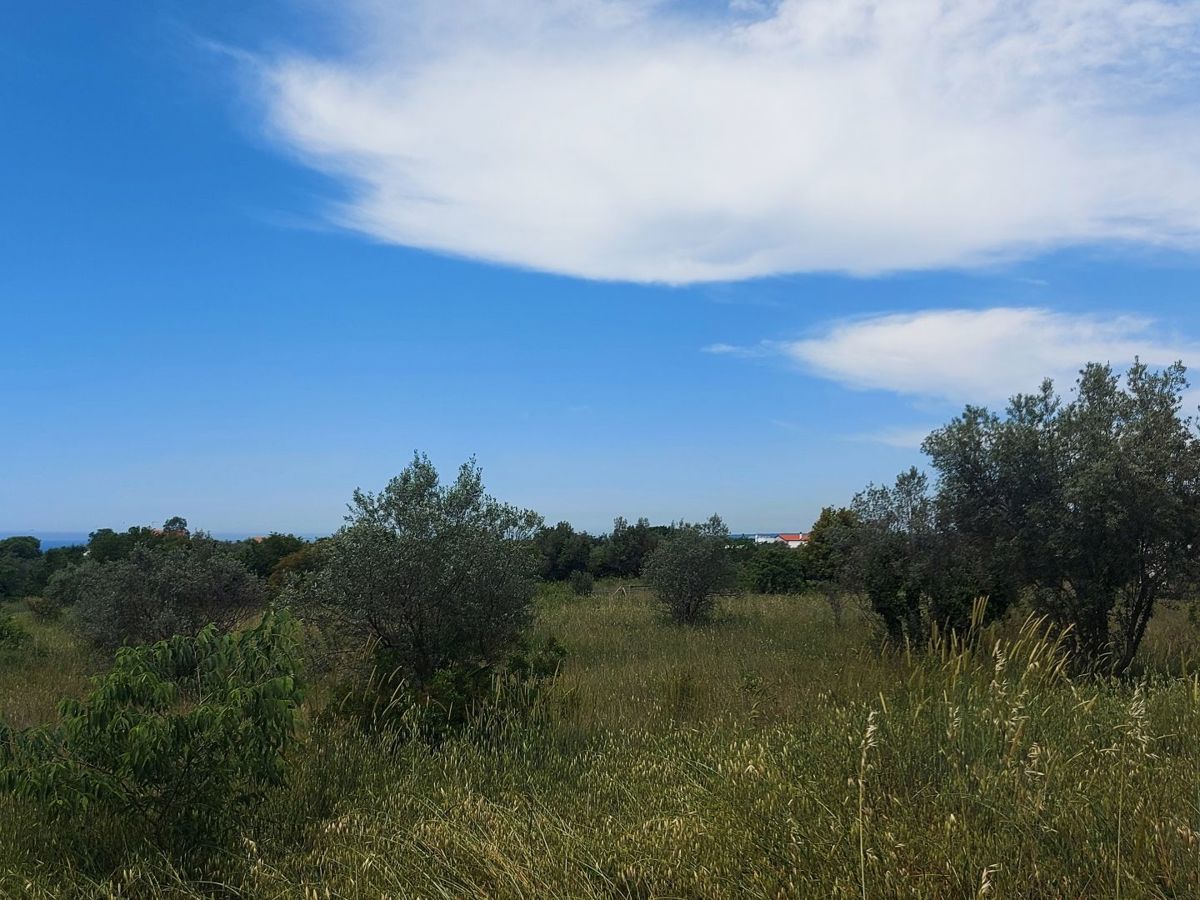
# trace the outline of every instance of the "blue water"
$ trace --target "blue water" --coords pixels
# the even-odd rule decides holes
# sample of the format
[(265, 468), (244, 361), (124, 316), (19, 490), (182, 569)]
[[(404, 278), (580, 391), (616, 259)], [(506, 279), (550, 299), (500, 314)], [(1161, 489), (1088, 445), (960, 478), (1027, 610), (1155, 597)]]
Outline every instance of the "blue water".
[[(0, 539), (15, 536), (26, 536), (31, 535), (40, 539), (42, 551), (61, 547), (81, 545), (87, 544), (89, 537), (88, 532), (49, 532), (27, 531), (0, 531)], [(212, 536), (220, 540), (241, 540), (255, 535), (248, 533), (217, 533)], [(297, 535), (307, 540), (313, 540), (322, 536), (314, 533), (305, 533)]]
[(0, 539), (15, 536), (24, 536), (31, 535), (40, 539), (42, 552), (59, 547), (82, 545), (88, 542), (89, 533), (79, 532), (66, 532), (9, 531), (0, 533)]

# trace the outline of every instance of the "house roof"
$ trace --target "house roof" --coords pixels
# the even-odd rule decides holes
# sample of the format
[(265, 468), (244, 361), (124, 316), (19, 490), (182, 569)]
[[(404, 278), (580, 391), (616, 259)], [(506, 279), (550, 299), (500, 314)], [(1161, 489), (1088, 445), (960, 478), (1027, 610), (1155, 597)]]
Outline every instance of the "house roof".
[(798, 533), (788, 534), (782, 533), (778, 535), (778, 539), (785, 541), (795, 541), (806, 542), (808, 539), (808, 534)]

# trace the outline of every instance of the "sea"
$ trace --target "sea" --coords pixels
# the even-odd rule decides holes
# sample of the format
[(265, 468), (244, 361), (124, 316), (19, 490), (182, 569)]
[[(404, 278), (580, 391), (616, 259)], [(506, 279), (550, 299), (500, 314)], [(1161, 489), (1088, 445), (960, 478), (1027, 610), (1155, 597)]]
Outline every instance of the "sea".
[(32, 536), (38, 538), (41, 542), (41, 548), (43, 552), (50, 549), (87, 544), (89, 537), (88, 532), (67, 532), (7, 531), (0, 533), (0, 539), (17, 536)]
[[(32, 536), (38, 538), (41, 542), (41, 551), (62, 547), (86, 545), (89, 539), (89, 532), (64, 532), (34, 531), (0, 531), (0, 539), (17, 536)], [(215, 532), (211, 535), (219, 540), (241, 540), (258, 535), (242, 532)], [(298, 536), (307, 540), (314, 540), (325, 535), (314, 533), (299, 533)]]

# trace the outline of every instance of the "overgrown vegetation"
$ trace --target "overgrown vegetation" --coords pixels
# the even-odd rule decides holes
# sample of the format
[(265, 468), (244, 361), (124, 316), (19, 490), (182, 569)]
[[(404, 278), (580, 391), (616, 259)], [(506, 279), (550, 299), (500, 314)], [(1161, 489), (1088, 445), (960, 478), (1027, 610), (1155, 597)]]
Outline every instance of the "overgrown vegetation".
[[(926, 441), (936, 478), (914, 469), (822, 513), (801, 549), (732, 538), (721, 519), (662, 527), (619, 519), (598, 538), (489, 497), (473, 460), (447, 485), (421, 454), (379, 494), (356, 492), (345, 528), (316, 544), (281, 535), (230, 544), (192, 533), (178, 516), (157, 529), (95, 532), (85, 552), (49, 560), (32, 537), (0, 542), (0, 584), (20, 611), (0, 618), (0, 893), (27, 896), (243, 896), (736, 897), (1199, 896), (1200, 622), (1194, 601), (1200, 554), (1200, 441), (1181, 407), (1183, 368), (1154, 373), (1137, 364), (1122, 382), (1105, 366), (1088, 366), (1068, 403), (1047, 382), (1037, 396), (1015, 398), (1003, 417), (972, 407)], [(303, 707), (299, 673), (302, 656), (318, 682)]]
[[(942, 636), (923, 652), (879, 651), (869, 615), (851, 604), (842, 628), (835, 625), (823, 597), (733, 597), (718, 628), (680, 629), (660, 620), (647, 593), (602, 586), (590, 602), (548, 596), (539, 606), (535, 634), (556, 634), (567, 649), (555, 684), (526, 701), (519, 682), (495, 682), (504, 702), (436, 743), (411, 738), (402, 720), (384, 734), (349, 728), (328, 710), (327, 690), (314, 689), (286, 783), (266, 791), (253, 814), (236, 818), (240, 838), (202, 864), (187, 864), (152, 843), (124, 852), (121, 865), (83, 870), (57, 816), (31, 800), (0, 796), (0, 895), (47, 898), (69, 896), (209, 896), (214, 882), (247, 897), (309, 896), (676, 897), (814, 896), (940, 899), (976, 896), (984, 883), (999, 897), (1116, 896), (1197, 896), (1199, 831), (1192, 788), (1200, 761), (1200, 684), (1194, 675), (1200, 642), (1181, 611), (1169, 610), (1149, 628), (1143, 672), (1134, 680), (1071, 679), (1065, 645), (1037, 621), (993, 624), (958, 642)], [(66, 645), (58, 656), (24, 662), (19, 678), (0, 682), (0, 715), (24, 702), (17, 686), (74, 658)], [(111, 847), (116, 822), (98, 811), (72, 840)]]
[(154, 844), (180, 860), (204, 852), (235, 834), (242, 809), (263, 799), (265, 787), (283, 783), (286, 755), (295, 734), (300, 698), (294, 629), (287, 617), (268, 613), (256, 628), (224, 635), (211, 625), (194, 637), (178, 636), (147, 647), (121, 649), (111, 669), (84, 699), (64, 701), (56, 721), (15, 731), (0, 723), (0, 789), (43, 811), (58, 840), (71, 848), (74, 862), (115, 865), (142, 843)]

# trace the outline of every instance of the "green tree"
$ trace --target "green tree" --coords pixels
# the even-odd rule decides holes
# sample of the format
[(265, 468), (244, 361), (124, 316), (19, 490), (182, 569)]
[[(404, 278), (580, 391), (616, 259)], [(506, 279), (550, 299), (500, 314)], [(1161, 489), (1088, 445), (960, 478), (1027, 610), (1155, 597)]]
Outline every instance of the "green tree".
[(212, 540), (200, 531), (194, 535), (189, 532), (187, 520), (181, 517), (171, 517), (161, 529), (149, 526), (133, 526), (121, 533), (109, 528), (103, 528), (91, 533), (87, 546), (87, 557), (93, 561), (102, 563), (129, 558), (136, 547), (147, 547), (157, 549), (175, 547), (188, 543), (190, 539)]
[(280, 590), (290, 583), (300, 581), (321, 569), (323, 564), (323, 553), (329, 539), (324, 538), (308, 543), (304, 543), (299, 549), (280, 558), (272, 567), (267, 584), (274, 590)]
[(734, 573), (730, 550), (728, 529), (718, 515), (714, 515), (707, 522), (698, 524), (677, 523), (646, 558), (643, 575), (650, 588), (674, 621), (683, 624), (700, 624), (711, 619), (718, 596), (730, 587)]
[[(939, 522), (937, 504), (926, 475), (913, 468), (899, 476), (893, 486), (871, 486), (855, 497), (851, 510), (857, 522), (846, 567), (850, 583), (865, 594), (890, 638), (920, 644), (927, 640), (933, 626), (962, 630), (968, 625), (976, 597), (991, 593), (991, 586), (973, 544)], [(989, 608), (993, 615), (1003, 611), (1001, 601)]]
[(622, 516), (614, 520), (612, 531), (603, 543), (603, 550), (598, 560), (597, 573), (632, 578), (640, 576), (646, 559), (655, 548), (667, 529), (651, 526), (647, 518), (640, 518), (632, 525)]
[(36, 584), (42, 566), (40, 540), (31, 536), (16, 536), (0, 540), (0, 600), (7, 598), (20, 597), (29, 593)]
[(188, 522), (186, 518), (178, 516), (174, 516), (169, 518), (165, 521), (161, 530), (164, 534), (188, 537), (189, 533)]
[(29, 590), (29, 594), (36, 595), (43, 593), (55, 574), (83, 561), (85, 557), (86, 547), (81, 545), (48, 548), (42, 555), (40, 564)]
[(462, 466), (454, 483), (444, 486), (428, 457), (417, 453), (409, 466), (377, 495), (356, 490), (346, 526), (328, 541), (323, 551), (323, 568), (304, 585), (301, 596), (308, 608), (359, 641), (374, 639), (386, 661), (417, 687), (427, 685), (438, 673), (465, 667), (489, 667), (502, 661), (525, 629), (531, 615), (539, 560), (531, 539), (542, 521), (535, 513), (502, 503), (485, 494), (480, 470), (472, 459)]
[(809, 534), (809, 541), (805, 549), (807, 574), (812, 584), (823, 592), (831, 609), (836, 625), (841, 627), (844, 617), (843, 593), (847, 590), (849, 569), (855, 542), (855, 530), (858, 525), (858, 518), (851, 509), (828, 506), (822, 509)]
[(924, 446), (940, 476), (939, 502), (948, 528), (988, 546), (993, 570), (1011, 570), (1032, 593), (1039, 608), (1063, 625), (1071, 625), (1076, 652), (1090, 667), (1123, 672), (1134, 658), (1159, 599), (1186, 596), (1194, 582), (1200, 545), (1200, 448), (1193, 418), (1181, 413), (1187, 373), (1180, 363), (1155, 373), (1139, 362), (1129, 369), (1123, 383), (1108, 365), (1090, 364), (1081, 373), (1074, 398), (1064, 403), (1048, 380), (1037, 394), (1015, 396), (1003, 417), (973, 406), (927, 439)]
[(807, 549), (794, 549), (778, 544), (767, 544), (755, 547), (751, 546), (741, 564), (740, 578), (746, 589), (752, 592), (766, 594), (790, 594), (802, 592), (808, 585)]
[(49, 577), (43, 590), (44, 596), (60, 608), (75, 606), (81, 598), (83, 588), (93, 573), (101, 565), (89, 559), (85, 559), (77, 564), (72, 564), (57, 570)]
[(265, 587), (222, 543), (206, 540), (195, 540), (156, 549), (137, 544), (127, 558), (79, 567), (74, 574), (78, 580), (55, 589), (66, 599), (75, 598), (76, 619), (83, 633), (98, 646), (112, 648), (125, 644), (143, 644), (177, 635), (194, 635), (211, 622), (226, 630), (237, 624), (247, 613), (265, 606)]
[(584, 570), (588, 567), (592, 546), (592, 540), (588, 534), (576, 531), (568, 522), (562, 521), (551, 527), (542, 527), (534, 537), (534, 543), (541, 557), (541, 576), (547, 580), (559, 581), (567, 579), (575, 572)]
[(303, 549), (307, 542), (293, 534), (273, 533), (265, 537), (247, 539), (236, 544), (236, 552), (247, 568), (261, 578), (268, 578), (282, 559)]

